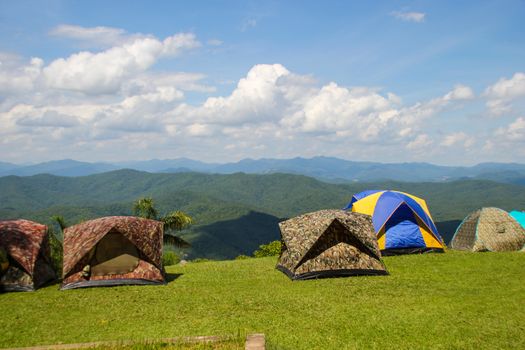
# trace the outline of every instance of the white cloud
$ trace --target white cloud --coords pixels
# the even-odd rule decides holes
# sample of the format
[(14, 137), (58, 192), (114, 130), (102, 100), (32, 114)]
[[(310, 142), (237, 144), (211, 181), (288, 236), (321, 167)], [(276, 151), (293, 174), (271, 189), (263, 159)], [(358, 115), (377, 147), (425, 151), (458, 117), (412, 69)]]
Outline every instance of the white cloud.
[(467, 86), (461, 85), (456, 85), (453, 90), (448, 93), (444, 96), (443, 95), (443, 100), (447, 101), (450, 100), (466, 100), (473, 99), (475, 96), (471, 88)]
[(413, 142), (412, 137), (419, 132), (425, 120), (456, 102), (471, 99), (475, 96), (469, 87), (459, 84), (451, 91), (440, 97), (408, 107), (401, 106), (401, 99), (394, 93), (380, 94), (377, 90), (365, 87), (343, 87), (334, 82), (318, 87), (312, 77), (293, 74), (280, 64), (272, 65), (256, 65), (239, 82), (231, 95), (223, 97), (210, 97), (201, 106), (192, 106), (184, 103), (174, 109), (170, 115), (171, 128), (179, 129), (172, 125), (195, 123), (226, 127), (222, 130), (229, 135), (235, 135), (234, 130), (242, 130), (242, 134), (246, 135), (245, 125), (250, 125), (251, 132), (264, 123), (272, 123), (275, 137), (305, 133), (313, 137), (331, 137), (335, 139), (350, 138), (368, 144), (382, 140), (389, 142)]
[(44, 80), (47, 86), (58, 89), (76, 91), (91, 94), (108, 94), (117, 92), (125, 80), (145, 71), (163, 56), (175, 56), (186, 50), (197, 48), (200, 44), (192, 33), (181, 33), (169, 37), (161, 41), (155, 38), (138, 38), (131, 42), (97, 53), (85, 51), (74, 54), (65, 59), (61, 58), (53, 61), (43, 69)]
[(346, 136), (352, 134), (359, 138), (365, 139), (378, 136), (381, 129), (385, 127), (391, 119), (397, 117), (397, 112), (392, 107), (392, 101), (366, 88), (357, 88), (349, 89), (332, 82), (324, 86), (297, 111), (289, 117), (283, 119), (283, 124), (292, 127), (297, 127), (306, 132), (334, 132)]
[(495, 115), (500, 115), (510, 111), (511, 109), (511, 103), (515, 100), (520, 99), (525, 97), (525, 73), (516, 72), (511, 79), (502, 78), (496, 83), (486, 88), (484, 95), (487, 99), (486, 105), (491, 113)]
[(332, 82), (320, 88), (315, 86), (315, 80), (308, 76), (301, 76), (290, 73), (283, 65), (276, 64), (272, 65), (256, 65), (248, 72), (247, 76), (239, 81), (235, 90), (229, 96), (208, 98), (200, 107), (182, 104), (171, 113), (173, 123), (185, 123), (196, 122), (218, 125), (233, 126), (248, 124), (258, 125), (269, 122), (274, 123), (276, 127), (291, 129), (297, 132), (320, 134), (331, 134), (343, 137), (352, 135), (363, 140), (377, 137), (399, 113), (394, 107), (401, 101), (395, 94), (387, 94), (387, 97), (382, 96), (372, 89), (364, 88), (349, 88), (341, 87)]
[[(134, 152), (140, 152), (141, 158), (172, 157), (176, 154), (206, 160), (232, 160), (245, 157), (280, 157), (311, 156), (323, 154), (349, 158), (396, 161), (422, 159), (423, 151), (447, 159), (451, 151), (487, 153), (488, 145), (482, 150), (472, 146), (490, 134), (494, 139), (490, 155), (522, 142), (525, 118), (519, 118), (496, 131), (488, 130), (478, 138), (463, 131), (448, 132), (442, 113), (459, 110), (476, 99), (471, 87), (459, 84), (439, 96), (408, 105), (394, 93), (371, 87), (344, 86), (334, 81), (320, 83), (311, 75), (293, 73), (281, 64), (261, 64), (253, 66), (236, 84), (230, 93), (206, 97), (216, 89), (207, 83), (208, 77), (200, 73), (167, 71), (154, 73), (151, 68), (161, 58), (196, 47), (197, 39), (191, 35), (178, 35), (165, 40), (141, 36), (100, 52), (81, 52), (46, 64), (37, 58), (32, 61), (0, 53), (0, 79), (11, 89), (0, 101), (0, 153), (12, 160), (49, 159), (45, 156), (105, 160), (134, 158)], [(200, 92), (204, 102), (190, 102), (186, 95), (193, 97)], [(52, 67), (59, 73), (54, 77), (49, 77)], [(65, 67), (54, 67), (60, 61)], [(72, 70), (65, 74), (66, 66)], [(103, 64), (112, 60), (119, 62)]]
[(490, 133), (482, 148), (483, 153), (483, 157), (491, 156), (498, 161), (511, 161), (523, 163), (523, 160), (525, 156), (525, 117), (518, 117), (513, 121), (506, 125), (500, 127)]
[(71, 127), (76, 126), (79, 124), (78, 120), (74, 117), (59, 113), (55, 111), (51, 110), (46, 110), (43, 114), (33, 115), (25, 115), (19, 118), (16, 122), (19, 126), (36, 127), (51, 127), (55, 128), (66, 127)]
[(196, 136), (200, 137), (205, 136), (209, 136), (213, 135), (214, 131), (212, 127), (209, 125), (197, 123), (196, 124), (192, 124), (187, 127), (186, 129), (189, 135), (192, 136)]
[(177, 56), (184, 51), (194, 49), (202, 46), (202, 44), (198, 41), (193, 33), (181, 33), (170, 36), (163, 40), (162, 53), (169, 56)]
[(31, 58), (28, 64), (21, 62), (20, 58), (12, 55), (0, 54), (0, 95), (6, 96), (14, 94), (27, 92), (33, 90), (37, 80), (40, 75), (43, 64), (43, 60), (39, 58)]
[(440, 144), (443, 146), (449, 147), (460, 144), (467, 148), (472, 146), (475, 142), (475, 138), (466, 134), (467, 133), (461, 132), (454, 132), (456, 133), (452, 133), (445, 136)]
[(515, 121), (511, 123), (506, 127), (501, 128), (496, 131), (496, 135), (503, 139), (507, 142), (511, 142), (512, 143), (517, 142), (523, 144), (525, 143), (525, 117), (518, 117)]
[(278, 118), (281, 111), (279, 97), (279, 90), (277, 87), (277, 82), (279, 78), (290, 74), (290, 72), (280, 64), (272, 65), (256, 65), (249, 71), (246, 77), (241, 79), (230, 96), (226, 97), (211, 97), (206, 100), (202, 106), (196, 107), (185, 104), (178, 107), (174, 112), (175, 117), (204, 122), (220, 124), (232, 124), (265, 120)]
[(447, 109), (452, 105), (470, 100), (475, 96), (471, 88), (463, 85), (456, 85), (453, 90), (440, 97), (434, 98), (428, 101), (419, 102), (407, 107), (402, 107), (399, 111), (399, 118), (400, 122), (403, 126), (405, 137), (407, 134), (406, 128), (410, 128), (411, 132), (415, 132), (414, 125), (417, 125), (434, 115)]
[(521, 117), (517, 118), (514, 122), (509, 125), (508, 130), (508, 136), (510, 140), (520, 141), (521, 143), (525, 143), (525, 118)]
[(91, 45), (106, 47), (122, 44), (127, 38), (127, 35), (125, 30), (117, 28), (101, 26), (93, 27), (85, 27), (74, 25), (63, 24), (51, 29), (50, 34), (54, 36), (77, 40), (85, 43)]
[(427, 147), (433, 144), (433, 142), (427, 134), (420, 134), (414, 139), (408, 143), (406, 147), (410, 150), (413, 150), (417, 152), (424, 150)]
[(391, 16), (403, 21), (413, 22), (420, 23), (424, 22), (426, 14), (421, 12), (415, 12), (397, 11), (393, 11), (392, 13), (391, 11)]
[(160, 73), (147, 73), (139, 75), (125, 82), (122, 86), (122, 90), (125, 95), (143, 94), (155, 90), (159, 87), (172, 87), (182, 91), (204, 92), (209, 93), (214, 92), (216, 88), (205, 83), (203, 81), (206, 77), (206, 75), (199, 73), (175, 72), (177, 73), (162, 72)]

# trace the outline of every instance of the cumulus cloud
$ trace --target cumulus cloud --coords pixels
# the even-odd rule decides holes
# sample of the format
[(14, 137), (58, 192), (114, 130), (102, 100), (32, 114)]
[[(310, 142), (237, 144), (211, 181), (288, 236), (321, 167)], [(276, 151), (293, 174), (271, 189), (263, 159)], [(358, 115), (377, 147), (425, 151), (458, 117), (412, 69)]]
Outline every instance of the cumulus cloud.
[(214, 128), (210, 125), (198, 123), (196, 123), (190, 125), (186, 127), (186, 131), (190, 136), (194, 136), (201, 137), (210, 136), (214, 134)]
[(507, 126), (500, 129), (496, 131), (496, 134), (507, 141), (514, 142), (525, 143), (525, 117), (519, 117), (514, 121)]
[[(151, 68), (161, 58), (178, 54), (201, 45), (193, 35), (176, 35), (162, 40), (151, 37), (139, 36), (100, 52), (83, 51), (47, 64), (37, 58), (31, 60), (0, 54), (0, 77), (6, 86), (18, 86), (18, 94), (13, 87), (5, 102), (0, 101), (0, 152), (16, 159), (25, 155), (25, 159), (61, 152), (66, 157), (87, 159), (100, 156), (107, 160), (133, 158), (133, 152), (141, 152), (142, 158), (173, 157), (173, 153), (205, 160), (251, 157), (275, 157), (312, 156), (322, 154), (351, 158), (368, 154), (385, 159), (417, 159), (424, 151), (442, 155), (462, 147), (464, 151), (480, 141), (464, 132), (442, 131), (441, 113), (461, 108), (477, 97), (469, 86), (458, 84), (439, 96), (411, 104), (404, 104), (401, 97), (392, 92), (365, 86), (346, 86), (334, 81), (320, 83), (311, 75), (298, 74), (277, 63), (255, 65), (237, 81), (231, 92), (220, 96), (205, 97), (216, 91), (204, 74), (188, 72), (153, 72)], [(524, 138), (523, 131), (525, 119), (519, 118), (495, 132), (489, 131), (495, 140), (492, 152), (497, 152), (502, 144), (515, 144)], [(204, 99), (201, 103), (188, 101), (186, 95), (193, 96), (199, 92)], [(509, 92), (498, 94), (487, 88), (483, 96), (508, 96)], [(511, 96), (520, 97), (513, 86)], [(66, 67), (73, 68), (68, 74), (63, 73)], [(57, 73), (54, 77), (48, 76), (55, 68)], [(114, 59), (115, 64), (103, 64)]]
[[(2, 144), (9, 142), (30, 142), (33, 151), (28, 154), (36, 157), (38, 148), (49, 150), (54, 147), (72, 152), (79, 149), (101, 149), (114, 146), (123, 140), (134, 139), (130, 135), (134, 134), (147, 135), (151, 134), (162, 135), (166, 133), (165, 114), (184, 99), (184, 91), (213, 92), (215, 88), (204, 83), (205, 75), (198, 73), (174, 72), (150, 72), (151, 66), (161, 58), (175, 57), (184, 52), (200, 46), (200, 43), (192, 33), (179, 33), (161, 40), (150, 36), (136, 35), (124, 35), (123, 31), (100, 28), (91, 31), (80, 28), (64, 27), (56, 29), (63, 35), (96, 40), (97, 35), (115, 34), (110, 43), (119, 42), (116, 46), (97, 52), (82, 51), (67, 57), (57, 59), (46, 65), (42, 59), (34, 58), (28, 61), (14, 55), (0, 53), (0, 90), (6, 89), (0, 101), (0, 117)], [(16, 146), (16, 152), (23, 152), (24, 148)], [(12, 151), (2, 153), (17, 156)], [(161, 144), (162, 136), (155, 140)], [(143, 140), (151, 140), (146, 135)], [(120, 148), (126, 148), (125, 142)]]
[(76, 91), (91, 94), (105, 94), (114, 93), (119, 90), (124, 80), (145, 71), (163, 56), (175, 56), (186, 50), (193, 49), (200, 46), (193, 33), (181, 33), (166, 38), (162, 41), (149, 37), (136, 39), (131, 42), (97, 53), (85, 51), (74, 54), (68, 57), (55, 60), (43, 69), (43, 76), (47, 86), (57, 89)]
[(486, 105), (491, 113), (495, 115), (501, 115), (511, 110), (511, 103), (515, 100), (525, 97), (525, 73), (516, 72), (511, 79), (502, 78), (494, 84), (486, 88), (484, 95), (487, 99)]
[(21, 126), (32, 127), (71, 127), (76, 126), (79, 124), (78, 120), (74, 117), (59, 113), (55, 111), (51, 110), (46, 110), (43, 114), (25, 115), (18, 119), (16, 123)]
[(519, 117), (509, 123), (496, 129), (496, 130), (491, 131), (482, 148), (483, 156), (494, 156), (499, 161), (514, 161), (523, 162), (525, 155), (525, 117)]
[(170, 36), (163, 40), (162, 44), (162, 54), (170, 56), (177, 56), (184, 51), (193, 49), (203, 46), (196, 38), (195, 34), (191, 33), (181, 33)]
[(279, 64), (272, 65), (256, 65), (250, 70), (245, 78), (240, 79), (235, 90), (229, 96), (208, 98), (200, 107), (183, 104), (173, 111), (174, 119), (180, 121), (189, 120), (220, 125), (259, 124), (265, 122), (272, 122), (283, 127), (309, 133), (336, 133), (348, 135), (350, 130), (355, 130), (355, 134), (362, 138), (375, 137), (388, 122), (398, 114), (394, 107), (399, 102), (399, 98), (393, 94), (382, 96), (372, 89), (364, 88), (348, 88), (339, 86), (333, 82), (319, 88), (315, 86), (315, 80), (308, 76), (295, 75)]
[(415, 12), (397, 11), (393, 11), (392, 13), (391, 11), (391, 16), (395, 17), (395, 18), (403, 21), (421, 23), (425, 21), (425, 18), (426, 14), (421, 12)]
[(214, 92), (216, 88), (202, 81), (207, 78), (205, 74), (198, 73), (176, 72), (177, 73), (162, 72), (160, 73), (147, 73), (139, 75), (126, 81), (122, 86), (122, 92), (126, 95), (134, 95), (148, 93), (155, 90), (160, 87), (172, 87), (182, 91), (187, 91), (209, 93)]
[(418, 151), (423, 150), (427, 147), (431, 145), (432, 145), (433, 142), (427, 134), (422, 134), (418, 135), (411, 141), (407, 144), (406, 149)]
[(400, 108), (399, 113), (399, 118), (400, 123), (403, 127), (402, 132), (403, 136), (412, 135), (416, 131), (415, 126), (434, 115), (447, 109), (452, 105), (473, 99), (475, 96), (471, 88), (464, 85), (457, 85), (450, 91), (442, 96), (425, 101), (416, 103), (414, 105)]
[(33, 90), (37, 80), (40, 75), (44, 63), (42, 59), (38, 58), (31, 58), (28, 63), (23, 62), (19, 57), (12, 55), (0, 53), (0, 95), (6, 96), (9, 95), (26, 92)]
[(447, 135), (444, 137), (440, 144), (445, 147), (449, 147), (461, 144), (465, 147), (471, 147), (475, 142), (475, 138), (466, 134), (467, 133), (461, 132), (456, 132)]
[(349, 138), (368, 144), (379, 141), (410, 144), (410, 149), (422, 144), (430, 138), (414, 140), (426, 119), (459, 101), (465, 101), (475, 98), (472, 89), (464, 85), (457, 85), (450, 91), (440, 97), (406, 107), (401, 105), (401, 98), (392, 92), (382, 94), (376, 89), (365, 87), (343, 87), (332, 81), (320, 87), (311, 76), (303, 76), (292, 73), (279, 63), (271, 65), (256, 65), (242, 78), (229, 96), (208, 98), (202, 105), (194, 106), (184, 103), (175, 108), (170, 114), (170, 130), (180, 130), (174, 125), (196, 123), (200, 125), (212, 125), (217, 133), (217, 126), (223, 125), (221, 132), (229, 136), (236, 135), (235, 129), (246, 135), (245, 126), (249, 124), (252, 132), (260, 125), (270, 123), (274, 131), (272, 137), (279, 138), (289, 138), (301, 133), (308, 134), (312, 137), (340, 139)]
[(283, 124), (292, 127), (297, 127), (306, 132), (333, 132), (342, 136), (348, 136), (352, 134), (358, 138), (365, 139), (378, 136), (380, 130), (386, 126), (391, 119), (396, 117), (398, 113), (393, 107), (393, 101), (380, 95), (374, 91), (366, 88), (348, 88), (340, 86), (333, 82), (324, 86), (306, 102), (302, 108), (283, 120)]
[[(272, 65), (256, 65), (241, 79), (231, 94), (223, 97), (210, 97), (203, 104), (195, 106), (184, 103), (175, 108), (170, 114), (170, 124), (166, 129), (181, 131), (180, 125), (196, 125), (186, 131), (192, 135), (200, 135), (202, 130), (206, 130), (206, 134), (223, 135), (229, 138), (253, 137), (264, 130), (264, 137), (285, 142), (310, 137), (324, 143), (349, 140), (355, 143), (370, 145), (378, 142), (395, 145), (402, 145), (412, 150), (432, 145), (432, 141), (428, 135), (421, 133), (426, 119), (457, 103), (474, 99), (474, 93), (470, 87), (463, 85), (457, 85), (443, 96), (404, 107), (400, 97), (390, 92), (383, 94), (376, 89), (365, 87), (345, 87), (331, 82), (319, 87), (311, 76), (303, 76), (292, 73), (279, 63)], [(204, 129), (203, 125), (208, 125), (212, 129)]]
[(211, 97), (206, 100), (202, 106), (194, 106), (183, 104), (176, 109), (173, 114), (177, 117), (204, 122), (222, 124), (233, 124), (270, 119), (278, 118), (281, 110), (279, 91), (277, 84), (278, 78), (291, 74), (286, 68), (279, 64), (272, 65), (256, 65), (250, 70), (245, 78), (240, 79), (235, 90), (227, 97)]
[(444, 101), (455, 100), (466, 100), (473, 99), (475, 96), (471, 88), (467, 86), (461, 85), (456, 85), (452, 91), (451, 91), (442, 97)]

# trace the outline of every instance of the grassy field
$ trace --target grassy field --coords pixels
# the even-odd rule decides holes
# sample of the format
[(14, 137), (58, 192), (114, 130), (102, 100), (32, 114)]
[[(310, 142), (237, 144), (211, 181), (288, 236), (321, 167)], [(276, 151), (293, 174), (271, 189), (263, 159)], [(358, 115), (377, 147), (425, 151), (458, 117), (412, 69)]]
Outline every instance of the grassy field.
[(241, 338), (250, 333), (265, 333), (269, 349), (361, 349), (365, 348), (510, 349), (525, 348), (525, 253), (469, 253), (449, 252), (441, 254), (388, 257), (384, 259), (391, 276), (342, 278), (292, 282), (282, 273), (274, 270), (276, 258), (268, 258), (186, 264), (168, 268), (170, 283), (166, 286), (134, 286), (58, 291), (57, 284), (31, 293), (12, 293), (0, 295), (0, 347), (110, 340), (148, 339), (204, 335), (227, 335)]

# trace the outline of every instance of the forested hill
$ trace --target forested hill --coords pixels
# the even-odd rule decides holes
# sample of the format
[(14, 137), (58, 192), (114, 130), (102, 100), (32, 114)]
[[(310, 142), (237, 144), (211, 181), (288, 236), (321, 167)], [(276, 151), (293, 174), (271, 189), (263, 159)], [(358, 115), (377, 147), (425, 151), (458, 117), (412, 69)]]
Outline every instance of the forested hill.
[(140, 197), (149, 196), (154, 198), (161, 213), (176, 209), (183, 210), (195, 218), (197, 224), (181, 234), (194, 245), (189, 251), (190, 257), (231, 258), (241, 254), (250, 254), (261, 244), (279, 238), (277, 224), (281, 219), (324, 208), (342, 208), (350, 199), (352, 194), (367, 189), (394, 189), (409, 192), (426, 199), (435, 220), (443, 235), (447, 238), (461, 219), (469, 212), (483, 206), (494, 206), (508, 210), (525, 208), (525, 187), (482, 180), (466, 180), (442, 183), (412, 183), (400, 182), (329, 184), (306, 176), (285, 174), (251, 175), (240, 173), (225, 175), (216, 175), (196, 173), (156, 174), (129, 170), (119, 170), (101, 174), (79, 177), (61, 177), (49, 175), (39, 175), (28, 177), (7, 176), (0, 178), (0, 219), (6, 219), (23, 217), (49, 224), (51, 215), (63, 215), (69, 224), (96, 217), (110, 215), (131, 215), (132, 202)]

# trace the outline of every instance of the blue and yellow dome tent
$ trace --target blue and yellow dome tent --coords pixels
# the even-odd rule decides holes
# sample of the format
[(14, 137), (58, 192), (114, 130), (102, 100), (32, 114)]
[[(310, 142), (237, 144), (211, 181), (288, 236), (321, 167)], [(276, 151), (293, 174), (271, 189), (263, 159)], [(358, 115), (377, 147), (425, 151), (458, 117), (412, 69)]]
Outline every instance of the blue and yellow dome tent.
[(345, 209), (365, 214), (372, 216), (372, 220), (377, 237), (380, 250), (383, 255), (389, 255), (431, 252), (443, 252), (445, 245), (432, 219), (425, 200), (404, 192), (384, 190), (368, 190), (353, 195), (351, 200)]

